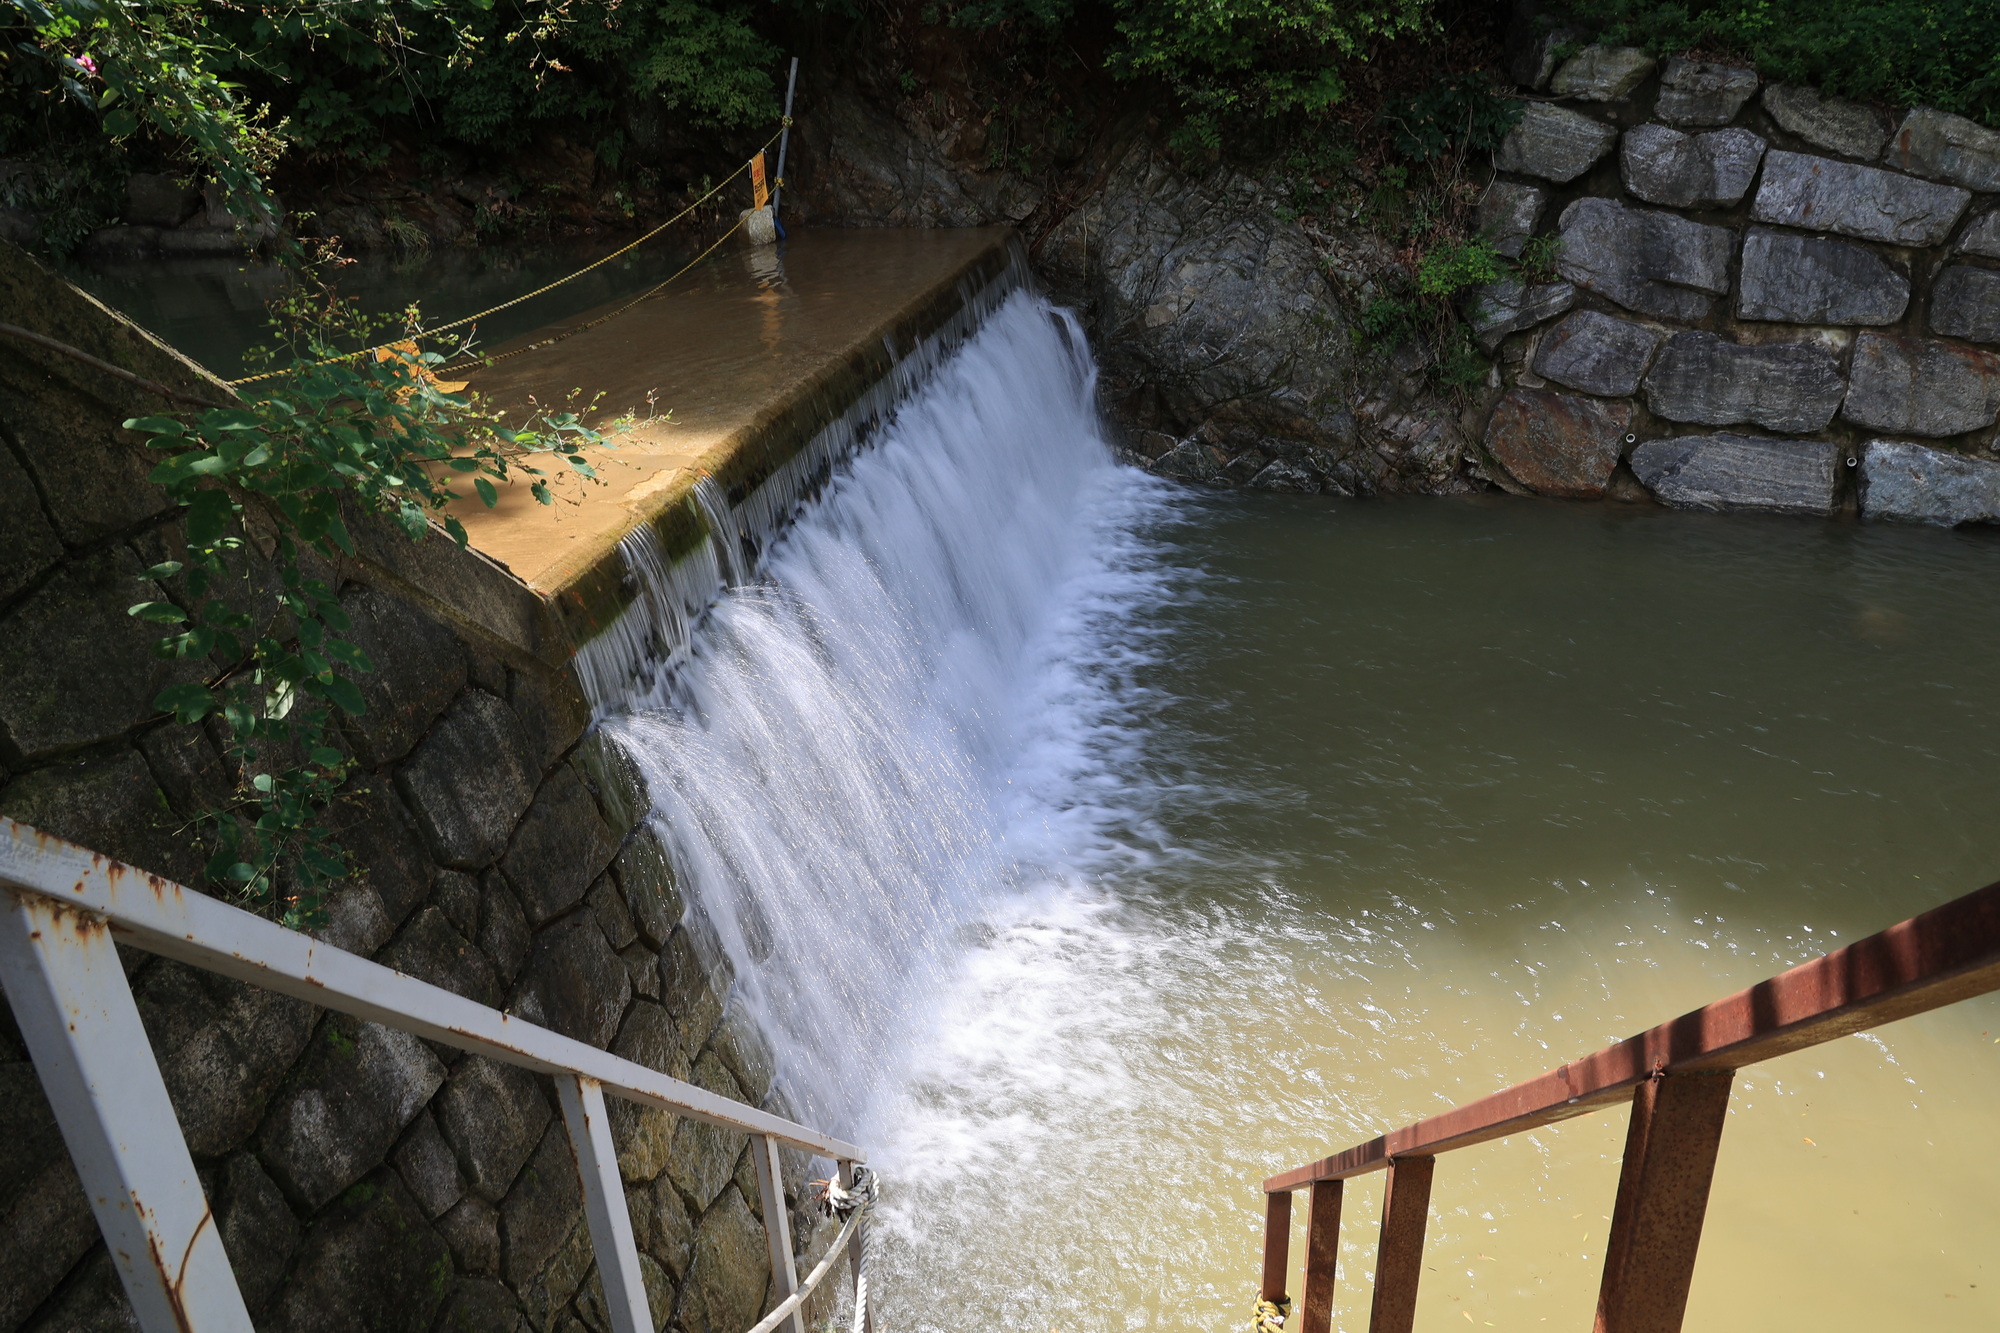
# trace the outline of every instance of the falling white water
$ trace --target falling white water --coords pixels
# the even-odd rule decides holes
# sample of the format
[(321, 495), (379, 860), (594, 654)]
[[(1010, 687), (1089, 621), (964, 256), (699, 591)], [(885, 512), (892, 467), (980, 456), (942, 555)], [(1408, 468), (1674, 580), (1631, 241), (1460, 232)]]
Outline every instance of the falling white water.
[(1114, 463), (1095, 416), (1091, 363), (1075, 320), (1021, 291), (921, 388), (767, 556), (759, 579), (724, 595), (695, 632), (690, 658), (654, 704), (608, 723), (643, 766), (660, 825), (689, 895), (733, 962), (738, 996), (775, 1040), (783, 1085), (803, 1119), (862, 1136), (883, 1131), (877, 1115), (947, 1001), (968, 936), (1000, 900), (1101, 857), (1102, 823), (1117, 816), (1089, 787), (1106, 747), (1119, 744), (1116, 658), (1097, 648), (1104, 627), (1158, 584), (1129, 548), (1136, 513), (1163, 502), (1157, 484)]

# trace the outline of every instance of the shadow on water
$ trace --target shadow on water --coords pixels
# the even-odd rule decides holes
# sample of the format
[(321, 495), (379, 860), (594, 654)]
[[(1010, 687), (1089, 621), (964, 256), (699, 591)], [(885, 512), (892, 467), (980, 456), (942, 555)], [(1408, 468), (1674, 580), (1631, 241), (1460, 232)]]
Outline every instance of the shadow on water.
[[(280, 265), (226, 257), (76, 264), (65, 271), (71, 280), (225, 379), (248, 373), (244, 352), (269, 340), (266, 307), (291, 281)], [(443, 247), (417, 252), (365, 252), (337, 272), (336, 287), (370, 314), (396, 314), (415, 303), (430, 327), (454, 321), (515, 298), (620, 249), (635, 237), (624, 235), (521, 247)], [(484, 320), (478, 330), (478, 345), (488, 348), (551, 323), (641, 291), (667, 277), (696, 254), (680, 239), (665, 235), (571, 283)]]

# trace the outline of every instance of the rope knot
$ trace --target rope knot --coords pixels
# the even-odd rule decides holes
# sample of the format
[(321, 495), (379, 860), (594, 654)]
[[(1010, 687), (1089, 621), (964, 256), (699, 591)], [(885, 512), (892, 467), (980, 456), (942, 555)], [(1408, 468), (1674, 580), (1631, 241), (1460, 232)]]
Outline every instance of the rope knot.
[(1285, 1295), (1274, 1299), (1258, 1299), (1250, 1328), (1250, 1333), (1280, 1333), (1292, 1307), (1291, 1299)]
[(853, 1184), (843, 1187), (835, 1177), (811, 1182), (816, 1187), (815, 1202), (818, 1209), (824, 1216), (843, 1222), (858, 1210), (865, 1213), (873, 1210), (879, 1191), (879, 1180), (875, 1173), (866, 1166), (856, 1165), (853, 1172)]

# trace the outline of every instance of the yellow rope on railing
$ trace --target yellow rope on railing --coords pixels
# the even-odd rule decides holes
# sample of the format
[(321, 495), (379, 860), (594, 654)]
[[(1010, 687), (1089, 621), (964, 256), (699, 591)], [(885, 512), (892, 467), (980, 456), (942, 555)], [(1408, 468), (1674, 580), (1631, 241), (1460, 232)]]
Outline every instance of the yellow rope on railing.
[(1275, 1300), (1263, 1299), (1257, 1301), (1250, 1327), (1250, 1333), (1282, 1333), (1285, 1321), (1291, 1312), (1292, 1303), (1288, 1297), (1281, 1296)]
[[(630, 252), (684, 219), (747, 171), (752, 160), (770, 148), (792, 123), (791, 117), (784, 117), (776, 133), (736, 170), (674, 216), (623, 247), (557, 280), (480, 312), (431, 329), (420, 330), (416, 336), (432, 336), (469, 325), (562, 286)], [(329, 365), (390, 350), (408, 341), (411, 335), (406, 335), (394, 341), (313, 362), (313, 366)], [(647, 299), (708, 255), (742, 224), (739, 218), (738, 224), (699, 256), (639, 299)], [(284, 376), (296, 367), (266, 372), (226, 382), (233, 388)], [(602, 321), (601, 319), (565, 333), (565, 337)], [(523, 347), (510, 355), (531, 349)], [(631, 309), (629, 305), (614, 314)]]

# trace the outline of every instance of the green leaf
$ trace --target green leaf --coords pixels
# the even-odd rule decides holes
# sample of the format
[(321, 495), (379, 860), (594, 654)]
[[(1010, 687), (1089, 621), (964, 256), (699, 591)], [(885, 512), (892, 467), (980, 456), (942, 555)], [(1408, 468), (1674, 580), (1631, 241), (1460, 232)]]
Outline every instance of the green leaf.
[(235, 507), (227, 493), (219, 490), (204, 490), (196, 492), (188, 504), (187, 529), (188, 542), (197, 545), (211, 545), (222, 537), (235, 513)]
[(311, 752), (312, 761), (324, 768), (339, 768), (345, 761), (345, 757), (339, 750), (326, 746), (320, 746), (314, 748)]
[(166, 561), (151, 567), (145, 571), (143, 577), (150, 580), (158, 580), (175, 576), (184, 568), (183, 563), (176, 561)]
[(324, 643), (324, 650), (329, 657), (356, 671), (365, 672), (372, 672), (376, 669), (367, 654), (355, 644), (344, 640), (330, 639)]
[(103, 126), (105, 133), (113, 139), (122, 139), (136, 132), (139, 123), (136, 114), (129, 108), (119, 107), (111, 110), (104, 115)]
[(484, 476), (474, 478), (474, 485), (479, 497), (486, 507), (492, 508), (497, 505), (498, 498), (497, 489)]
[(183, 423), (171, 418), (159, 416), (147, 416), (125, 420), (121, 425), (126, 429), (141, 432), (157, 437), (165, 437), (175, 439), (185, 438), (186, 428)]
[(167, 687), (154, 698), (153, 706), (160, 711), (172, 713), (178, 722), (185, 724), (196, 722), (215, 709), (216, 701), (213, 692), (207, 685), (196, 682), (184, 682)]
[(148, 601), (136, 604), (128, 608), (129, 615), (154, 623), (167, 624), (177, 624), (187, 621), (187, 615), (182, 609), (169, 602), (155, 601)]
[(366, 712), (365, 700), (354, 682), (345, 677), (336, 675), (323, 683), (325, 694), (348, 715), (359, 716)]

